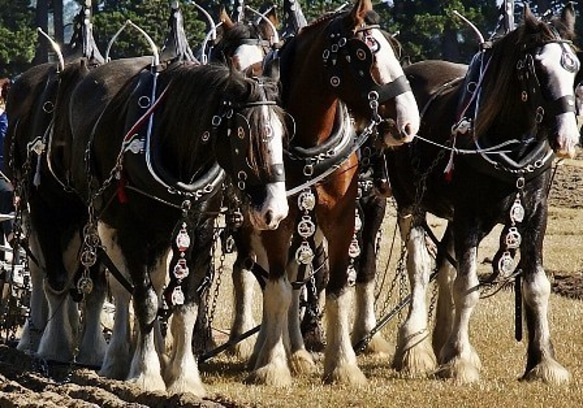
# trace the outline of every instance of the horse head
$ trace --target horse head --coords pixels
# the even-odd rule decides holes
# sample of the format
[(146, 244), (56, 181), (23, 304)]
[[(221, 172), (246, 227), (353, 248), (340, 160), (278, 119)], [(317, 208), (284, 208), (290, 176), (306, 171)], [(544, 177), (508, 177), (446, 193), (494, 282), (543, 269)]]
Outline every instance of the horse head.
[[(387, 145), (397, 145), (411, 141), (419, 128), (420, 119), (417, 105), (397, 56), (399, 49), (396, 41), (379, 27), (379, 17), (373, 10), (370, 0), (358, 0), (351, 11), (330, 20), (326, 30), (328, 42), (322, 50), (322, 58), (328, 72), (326, 76), (329, 83), (339, 97), (346, 102), (358, 121), (372, 118), (381, 121), (379, 129)], [(398, 132), (389, 132), (390, 123), (397, 127)]]
[(217, 112), (212, 119), (214, 131), (217, 135), (214, 142), (215, 155), (219, 164), (223, 167), (243, 197), (252, 225), (259, 230), (276, 229), (281, 221), (287, 216), (288, 208), (285, 185), (285, 174), (283, 164), (283, 141), (287, 138), (283, 111), (277, 104), (278, 89), (276, 82), (266, 78), (248, 78), (231, 69), (232, 82), (236, 85), (226, 88)]
[(479, 138), (495, 122), (495, 118), (504, 115), (515, 115), (518, 108), (522, 117), (511, 119), (518, 122), (524, 122), (528, 129), (539, 138), (546, 137), (556, 154), (563, 157), (573, 157), (579, 140), (579, 131), (576, 118), (575, 78), (581, 64), (572, 46), (574, 34), (575, 13), (573, 7), (570, 3), (563, 10), (560, 17), (553, 17), (550, 21), (538, 20), (526, 6), (522, 24), (514, 31), (499, 40), (499, 46), (494, 42), (490, 66), (500, 66), (499, 72), (491, 72), (490, 76), (496, 84), (489, 89), (488, 82), (484, 82), (483, 106), (476, 122), (476, 137)]
[(214, 55), (220, 60), (227, 63), (240, 71), (245, 72), (251, 76), (257, 76), (262, 74), (263, 68), (263, 62), (273, 45), (273, 38), (277, 38), (277, 33), (272, 30), (279, 23), (273, 7), (266, 15), (257, 22), (252, 22), (246, 23), (242, 21), (233, 22), (224, 9), (221, 10), (220, 17), (223, 29), (222, 36), (215, 47)]

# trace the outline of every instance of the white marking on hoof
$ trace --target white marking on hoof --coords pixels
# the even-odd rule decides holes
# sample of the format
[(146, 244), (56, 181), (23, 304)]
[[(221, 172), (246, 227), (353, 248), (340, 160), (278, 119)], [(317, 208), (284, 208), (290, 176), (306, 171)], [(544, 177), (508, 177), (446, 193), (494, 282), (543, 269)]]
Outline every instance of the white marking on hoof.
[(331, 384), (341, 384), (355, 386), (363, 386), (367, 384), (367, 380), (366, 378), (360, 369), (356, 364), (342, 364), (340, 365), (336, 365), (331, 372), (325, 372), (323, 378), (323, 382)]
[(384, 338), (381, 333), (376, 333), (368, 344), (364, 350), (365, 354), (378, 358), (386, 359), (393, 355), (395, 347)]
[(547, 358), (542, 361), (531, 370), (524, 375), (523, 379), (528, 381), (539, 380), (552, 385), (562, 385), (567, 384), (571, 381), (571, 376), (568, 370), (567, 370), (555, 360), (551, 358)]
[(393, 363), (393, 368), (405, 375), (413, 377), (420, 375), (424, 375), (434, 371), (437, 366), (437, 360), (433, 350), (429, 336), (427, 332), (423, 332), (412, 336), (399, 336), (398, 344)]
[(477, 366), (468, 359), (464, 359), (457, 357), (442, 366), (437, 370), (437, 375), (442, 378), (448, 378), (453, 379), (456, 384), (471, 384), (479, 381), (480, 377), (480, 371), (479, 366)]
[(301, 349), (293, 353), (290, 359), (290, 363), (291, 369), (294, 375), (303, 374), (309, 374), (314, 373), (316, 369), (314, 361), (311, 354), (305, 349)]
[(268, 385), (276, 387), (286, 387), (291, 386), (292, 382), (291, 372), (288, 367), (287, 363), (283, 364), (273, 361), (271, 363), (253, 371), (249, 376), (247, 380), (248, 383), (257, 384)]

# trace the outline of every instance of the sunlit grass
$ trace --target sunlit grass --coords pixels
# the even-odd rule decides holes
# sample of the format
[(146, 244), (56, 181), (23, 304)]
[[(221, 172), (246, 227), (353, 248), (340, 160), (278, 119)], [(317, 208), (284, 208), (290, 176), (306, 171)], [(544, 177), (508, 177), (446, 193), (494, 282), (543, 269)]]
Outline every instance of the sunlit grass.
[[(321, 384), (322, 362), (317, 362), (318, 372), (294, 378), (293, 387), (279, 388), (244, 384), (247, 374), (245, 362), (222, 354), (201, 366), (203, 380), (211, 394), (222, 395), (242, 406), (275, 407), (461, 407), (579, 407), (583, 405), (583, 302), (552, 295), (550, 302), (550, 327), (558, 359), (571, 373), (573, 378), (568, 386), (550, 386), (540, 382), (528, 382), (518, 381), (525, 368), (526, 339), (519, 343), (514, 340), (514, 300), (512, 291), (503, 290), (490, 299), (482, 299), (476, 308), (471, 322), (470, 337), (482, 361), (481, 379), (477, 384), (460, 386), (449, 381), (432, 378), (406, 379), (390, 368), (390, 361), (364, 356), (358, 358), (360, 367), (369, 380), (367, 386), (359, 388)], [(545, 269), (570, 273), (581, 271), (582, 251), (583, 211), (551, 208), (545, 246)], [(225, 330), (230, 326), (231, 302), (230, 268), (226, 267), (215, 322), (215, 327)], [(496, 251), (500, 229), (498, 228), (483, 241), (478, 257), (480, 273), (489, 273), (491, 265), (481, 262), (486, 258), (492, 258)], [(392, 208), (383, 227), (382, 253), (378, 260), (379, 270), (385, 271), (395, 224)], [(386, 288), (393, 279), (400, 254), (400, 242), (398, 234), (389, 266)], [(396, 318), (383, 331), (386, 338), (394, 344), (398, 322)], [(442, 234), (444, 221), (431, 218), (430, 224), (438, 236)], [(261, 295), (257, 286), (255, 316), (259, 322), (261, 306)], [(400, 293), (396, 288), (395, 298)]]

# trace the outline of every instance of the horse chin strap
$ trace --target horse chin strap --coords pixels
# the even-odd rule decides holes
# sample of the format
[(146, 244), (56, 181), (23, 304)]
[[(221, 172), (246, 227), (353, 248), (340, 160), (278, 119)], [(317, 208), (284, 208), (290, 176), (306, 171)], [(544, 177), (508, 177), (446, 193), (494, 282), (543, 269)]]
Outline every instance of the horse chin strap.
[[(371, 105), (371, 101), (376, 101), (377, 106), (393, 99), (400, 94), (411, 91), (407, 78), (403, 75), (390, 82), (383, 84), (378, 84), (372, 76), (371, 71), (374, 61), (374, 54), (380, 50), (380, 44), (371, 36), (367, 36), (364, 41), (358, 38), (349, 36), (342, 19), (332, 21), (326, 31), (331, 44), (323, 51), (322, 57), (324, 66), (328, 68), (328, 80), (331, 87), (336, 90), (342, 85), (342, 59), (348, 64), (348, 68), (352, 74), (349, 80), (357, 83), (361, 99), (370, 105), (373, 112), (374, 119), (379, 119), (375, 109)], [(374, 25), (358, 28), (357, 33), (379, 27)]]

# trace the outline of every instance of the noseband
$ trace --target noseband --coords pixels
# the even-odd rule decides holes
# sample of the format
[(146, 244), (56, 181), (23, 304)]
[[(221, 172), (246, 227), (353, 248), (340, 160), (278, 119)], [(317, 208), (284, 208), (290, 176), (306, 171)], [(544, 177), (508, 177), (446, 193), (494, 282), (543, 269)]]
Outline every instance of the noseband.
[[(411, 90), (408, 80), (403, 75), (388, 83), (379, 85), (372, 76), (371, 71), (374, 61), (374, 56), (380, 49), (380, 44), (370, 35), (365, 35), (365, 41), (353, 36), (346, 30), (342, 19), (334, 19), (327, 28), (327, 36), (329, 40), (329, 45), (323, 52), (322, 57), (324, 64), (328, 69), (328, 80), (331, 87), (337, 90), (342, 84), (342, 60), (346, 62), (352, 74), (351, 80), (357, 82), (361, 100), (368, 104), (375, 115), (379, 104), (383, 104), (401, 94)], [(370, 25), (359, 28), (356, 34), (380, 27), (376, 25)]]
[[(217, 154), (218, 160), (222, 167), (230, 170), (232, 175), (236, 175), (236, 183), (239, 190), (244, 191), (248, 188), (278, 182), (285, 182), (285, 173), (283, 163), (273, 164), (267, 169), (260, 168), (258, 174), (253, 170), (253, 166), (246, 157), (251, 145), (251, 126), (246, 117), (240, 113), (242, 110), (256, 107), (277, 105), (276, 101), (267, 99), (262, 79), (255, 77), (253, 79), (258, 83), (262, 96), (261, 100), (240, 104), (236, 104), (228, 100), (223, 100), (219, 108), (219, 112), (212, 117), (213, 134), (217, 134), (222, 124), (226, 123), (226, 136), (229, 142), (230, 157)], [(273, 138), (273, 130), (269, 125), (266, 129), (266, 138)], [(211, 134), (207, 132), (203, 135), (203, 142), (208, 142)], [(215, 145), (218, 140), (215, 136)]]
[[(523, 57), (518, 60), (516, 67), (518, 74), (518, 78), (521, 84), (521, 98), (524, 103), (529, 101), (535, 113), (535, 119), (536, 123), (542, 123), (546, 114), (556, 116), (565, 113), (576, 112), (575, 95), (565, 95), (553, 101), (550, 101), (542, 95), (541, 84), (537, 75), (535, 65), (535, 59), (532, 52), (525, 51)], [(561, 66), (567, 71), (572, 73), (576, 71), (578, 64), (566, 48), (565, 44), (571, 45), (570, 41), (558, 39), (548, 43), (556, 43), (560, 44), (563, 51), (561, 57)], [(540, 52), (540, 48), (538, 48), (533, 51)]]

